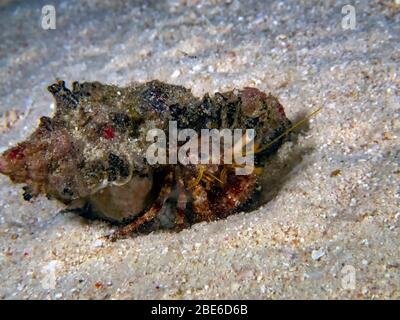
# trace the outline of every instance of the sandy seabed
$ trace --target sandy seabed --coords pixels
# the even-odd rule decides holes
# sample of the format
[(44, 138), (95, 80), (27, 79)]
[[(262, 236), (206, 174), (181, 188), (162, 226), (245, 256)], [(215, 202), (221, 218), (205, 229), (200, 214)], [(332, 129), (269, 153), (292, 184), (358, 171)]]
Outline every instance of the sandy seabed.
[(41, 25), (41, 9), (48, 1), (0, 1), (0, 150), (25, 138), (36, 126), (40, 115), (52, 115), (53, 99), (45, 87), (59, 78), (68, 81), (97, 81), (122, 85), (135, 81), (159, 80), (189, 87), (195, 95), (252, 86), (276, 95), (284, 106), (289, 119), (296, 120), (320, 106), (322, 111), (280, 148), (279, 152), (268, 161), (263, 176), (262, 206), (251, 212), (237, 214), (217, 222), (197, 224), (181, 232), (158, 231), (111, 243), (100, 239), (115, 228), (104, 222), (86, 220), (72, 213), (63, 213), (64, 206), (41, 197), (30, 203), (22, 201), (21, 186), (12, 185), (6, 177), (0, 176), (0, 299), (88, 299), (206, 298), (210, 299), (321, 298), (375, 298), (398, 299), (400, 291), (399, 230), (400, 208), (400, 75), (400, 7), (393, 1), (353, 1), (356, 12), (356, 29), (347, 31), (342, 28), (342, 8), (348, 1), (147, 1), (145, 2), (111, 1), (54, 1), (57, 17), (56, 30), (42, 30)]

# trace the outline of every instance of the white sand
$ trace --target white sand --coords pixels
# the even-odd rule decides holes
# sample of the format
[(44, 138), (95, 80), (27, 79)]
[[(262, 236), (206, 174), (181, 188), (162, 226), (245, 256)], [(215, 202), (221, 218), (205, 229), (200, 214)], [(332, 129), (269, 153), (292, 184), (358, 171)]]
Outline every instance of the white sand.
[[(213, 1), (214, 7), (203, 1), (168, 1), (163, 6), (154, 1), (145, 6), (109, 1), (57, 1), (57, 29), (44, 31), (40, 26), (40, 10), (44, 3), (3, 1), (0, 10), (0, 115), (11, 109), (24, 113), (23, 117), (0, 135), (1, 150), (27, 136), (37, 124), (38, 116), (51, 114), (52, 97), (44, 88), (58, 77), (68, 81), (95, 80), (123, 85), (133, 81), (161, 80), (190, 87), (196, 95), (246, 86), (254, 86), (278, 96), (290, 119), (298, 119), (317, 107), (325, 108), (270, 160), (264, 176), (264, 205), (254, 212), (238, 214), (218, 222), (198, 224), (179, 233), (161, 231), (111, 243), (104, 242), (98, 239), (113, 230), (107, 223), (88, 221), (71, 213), (61, 214), (62, 205), (40, 198), (31, 203), (22, 201), (21, 186), (12, 185), (6, 177), (0, 176), (0, 298), (57, 298), (256, 298), (399, 298), (400, 143), (399, 63), (400, 59), (400, 10), (371, 1), (356, 1), (357, 26), (355, 30), (343, 30), (341, 9), (348, 1), (279, 1)], [(356, 283), (347, 290), (342, 266), (354, 267)], [(339, 175), (331, 176), (333, 170), (341, 170)]]

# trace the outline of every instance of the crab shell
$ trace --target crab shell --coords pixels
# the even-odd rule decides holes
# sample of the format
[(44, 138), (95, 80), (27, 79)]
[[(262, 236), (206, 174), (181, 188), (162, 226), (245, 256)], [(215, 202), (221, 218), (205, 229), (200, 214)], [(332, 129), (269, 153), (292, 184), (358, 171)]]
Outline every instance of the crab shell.
[(124, 88), (92, 82), (79, 84), (74, 82), (70, 91), (62, 80), (48, 87), (57, 102), (54, 117), (41, 117), (39, 127), (24, 141), (4, 152), (0, 157), (0, 173), (8, 175), (13, 182), (27, 184), (24, 188), (24, 199), (28, 200), (40, 194), (56, 199), (72, 207), (78, 207), (86, 204), (99, 215), (112, 221), (118, 221), (136, 216), (150, 205), (159, 189), (156, 183), (155, 173), (163, 169), (157, 165), (150, 166), (145, 159), (145, 154), (150, 142), (145, 139), (149, 129), (159, 128), (167, 132), (169, 119), (177, 121), (179, 128), (192, 128), (199, 132), (203, 128), (256, 128), (256, 143), (262, 145), (271, 140), (288, 127), (290, 123), (277, 99), (254, 88), (246, 88), (241, 91), (217, 93), (211, 98), (207, 95), (202, 99), (194, 97), (189, 90), (182, 87), (154, 81), (143, 84), (135, 84)]
[[(145, 163), (143, 157), (144, 139), (138, 129), (138, 123), (142, 121), (142, 117), (137, 116), (137, 110), (120, 104), (107, 101), (108, 95), (119, 95), (114, 87), (92, 83), (80, 85), (76, 83), (72, 92), (66, 88), (63, 81), (49, 87), (49, 91), (53, 93), (58, 107), (53, 118), (42, 117), (38, 127), (27, 140), (4, 152), (0, 158), (0, 172), (9, 176), (13, 182), (27, 184), (24, 188), (24, 199), (28, 200), (40, 194), (44, 194), (49, 198), (56, 198), (73, 209), (87, 204), (101, 217), (114, 221), (119, 221), (131, 216), (135, 216), (146, 208), (151, 201), (150, 193), (153, 187), (153, 172)], [(121, 89), (120, 94), (129, 95), (130, 93)], [(147, 116), (150, 120), (152, 115), (148, 112)]]

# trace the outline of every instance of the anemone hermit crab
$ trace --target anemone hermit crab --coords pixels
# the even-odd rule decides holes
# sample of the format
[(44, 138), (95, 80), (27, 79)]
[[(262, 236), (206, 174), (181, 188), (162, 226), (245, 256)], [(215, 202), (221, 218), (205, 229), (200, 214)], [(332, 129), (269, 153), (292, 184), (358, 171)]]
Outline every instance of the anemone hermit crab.
[[(23, 198), (27, 200), (44, 193), (50, 200), (54, 198), (73, 208), (82, 208), (112, 222), (123, 223), (122, 227), (109, 236), (113, 240), (128, 235), (159, 215), (167, 201), (174, 206), (173, 222), (175, 227), (181, 228), (199, 221), (209, 221), (225, 217), (239, 210), (252, 199), (257, 186), (257, 174), (266, 158), (282, 143), (284, 134), (292, 125), (285, 115), (284, 109), (275, 97), (264, 93), (255, 88), (247, 88), (196, 98), (187, 88), (155, 81), (122, 88), (97, 82), (73, 83), (72, 90), (67, 89), (63, 80), (47, 87), (57, 101), (54, 117), (41, 117), (39, 127), (24, 141), (4, 152), (0, 158), (0, 172), (10, 177), (13, 182), (25, 184)], [(257, 167), (248, 175), (236, 175), (235, 170), (239, 164), (221, 162), (217, 164), (150, 164), (146, 158), (146, 150), (153, 143), (146, 138), (148, 131), (155, 128), (167, 131), (169, 121), (175, 121), (178, 128), (190, 128), (199, 133), (203, 129), (254, 129), (254, 160)], [(176, 146), (182, 148), (182, 142)]]

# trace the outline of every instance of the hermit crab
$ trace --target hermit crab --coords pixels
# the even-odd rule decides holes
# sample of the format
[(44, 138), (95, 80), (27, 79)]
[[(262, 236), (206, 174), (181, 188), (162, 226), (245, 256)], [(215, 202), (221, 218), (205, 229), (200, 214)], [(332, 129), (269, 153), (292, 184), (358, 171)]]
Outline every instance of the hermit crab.
[[(257, 187), (257, 175), (265, 160), (281, 143), (291, 124), (277, 98), (250, 87), (211, 95), (207, 94), (201, 98), (193, 96), (189, 90), (181, 86), (167, 84), (156, 80), (145, 83), (136, 83), (124, 88), (97, 82), (73, 83), (70, 91), (62, 80), (47, 87), (55, 98), (56, 108), (53, 118), (42, 117), (38, 127), (26, 140), (4, 152), (0, 158), (0, 172), (10, 177), (13, 182), (25, 184), (23, 198), (28, 201), (39, 194), (44, 194), (50, 199), (57, 199), (73, 209), (77, 208), (113, 222), (124, 225), (109, 236), (113, 240), (128, 235), (155, 219), (160, 214), (167, 203), (172, 204), (172, 220), (174, 227), (181, 228), (200, 221), (209, 221), (225, 217), (239, 210), (251, 200)], [(171, 123), (179, 130), (190, 129), (192, 133), (202, 133), (204, 129), (213, 130), (253, 130), (252, 149), (248, 155), (253, 156), (255, 168), (246, 174), (237, 174), (237, 169), (245, 165), (225, 160), (226, 150), (221, 151), (218, 157), (201, 162), (187, 162), (171, 161), (171, 153), (163, 152), (161, 138), (149, 140), (149, 131), (154, 130), (169, 132)], [(166, 149), (174, 145), (177, 154), (182, 151), (187, 141), (173, 141), (167, 134), (164, 143)], [(166, 155), (165, 163), (149, 161), (149, 151), (156, 142), (160, 147), (155, 156)], [(231, 153), (242, 152), (248, 142), (246, 138), (244, 143), (238, 146), (232, 143)], [(224, 138), (225, 142), (232, 138)]]

